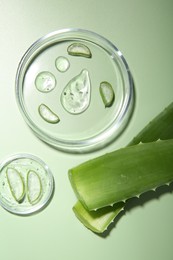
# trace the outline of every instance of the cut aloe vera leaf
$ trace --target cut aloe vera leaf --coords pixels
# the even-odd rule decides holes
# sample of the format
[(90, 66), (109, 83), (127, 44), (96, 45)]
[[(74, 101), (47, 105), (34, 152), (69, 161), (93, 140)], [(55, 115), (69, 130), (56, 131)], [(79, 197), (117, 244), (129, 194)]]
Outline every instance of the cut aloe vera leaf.
[(42, 185), (41, 180), (39, 176), (35, 171), (31, 170), (27, 173), (27, 195), (29, 203), (33, 205), (34, 204), (38, 203), (41, 198), (42, 194)]
[(58, 123), (60, 120), (58, 116), (58, 115), (55, 114), (49, 107), (44, 104), (41, 104), (38, 109), (40, 115), (46, 122), (54, 124)]
[(12, 168), (7, 168), (6, 175), (8, 184), (12, 195), (15, 200), (19, 203), (21, 203), (23, 201), (25, 194), (25, 188), (24, 181), (21, 175), (16, 169)]
[(107, 228), (112, 221), (113, 223), (114, 218), (123, 210), (124, 206), (125, 203), (121, 202), (117, 203), (112, 206), (110, 206), (103, 208), (99, 209), (96, 211), (89, 211), (84, 207), (80, 201), (76, 201), (78, 202), (74, 205), (73, 210), (76, 216), (87, 228), (92, 230), (94, 232), (99, 233), (103, 233)]
[(68, 54), (74, 56), (83, 56), (81, 57), (91, 58), (92, 56), (90, 49), (85, 45), (81, 43), (74, 43), (70, 45), (67, 50)]
[(120, 201), (125, 201), (129, 198), (140, 195), (140, 194), (169, 182), (173, 181), (173, 141), (171, 138), (170, 140), (160, 141), (137, 145), (126, 147), (84, 163), (70, 170), (69, 171), (69, 178), (73, 188), (78, 198), (88, 210), (93, 210), (113, 204)]
[[(173, 103), (172, 103), (159, 114), (141, 131), (128, 145), (132, 145), (140, 143), (140, 142), (145, 140), (145, 142), (154, 141), (160, 138), (165, 140), (168, 139), (173, 139)], [(80, 218), (79, 218), (82, 223), (86, 223), (87, 221), (87, 214), (83, 214), (82, 211), (79, 206), (79, 208), (76, 208), (75, 213), (76, 215), (80, 215)], [(88, 221), (91, 222), (87, 227), (94, 231), (98, 229), (96, 220), (95, 222), (91, 220), (93, 219), (88, 217)], [(97, 217), (97, 212), (98, 214), (98, 218), (100, 218), (100, 214), (98, 209), (96, 212), (95, 210), (95, 221)], [(105, 213), (107, 209), (108, 213), (109, 211), (109, 207), (104, 207)], [(90, 211), (88, 211), (88, 214), (90, 214)], [(107, 222), (106, 218), (104, 222)], [(110, 221), (109, 225), (112, 222)], [(77, 211), (79, 210), (80, 212)], [(115, 216), (116, 218), (116, 213)]]
[(105, 106), (105, 107), (109, 107), (112, 106), (112, 105), (114, 101), (115, 96), (114, 91), (111, 84), (105, 81), (100, 83), (100, 87), (99, 88), (101, 97), (103, 102)]

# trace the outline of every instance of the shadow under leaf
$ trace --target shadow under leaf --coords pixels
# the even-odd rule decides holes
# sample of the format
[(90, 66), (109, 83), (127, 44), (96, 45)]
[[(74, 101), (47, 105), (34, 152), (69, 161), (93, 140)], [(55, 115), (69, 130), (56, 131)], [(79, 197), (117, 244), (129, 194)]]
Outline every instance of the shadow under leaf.
[(151, 190), (152, 191), (148, 191), (140, 195), (139, 198), (135, 197), (127, 200), (123, 211), (122, 210), (110, 225), (109, 225), (107, 230), (100, 234), (96, 234), (99, 236), (103, 238), (105, 238), (109, 236), (111, 231), (115, 228), (120, 219), (128, 212), (132, 211), (135, 208), (141, 206), (143, 206), (150, 201), (161, 198), (164, 194), (171, 193), (173, 193), (173, 182), (168, 185), (164, 185), (157, 188), (156, 189), (155, 191)]

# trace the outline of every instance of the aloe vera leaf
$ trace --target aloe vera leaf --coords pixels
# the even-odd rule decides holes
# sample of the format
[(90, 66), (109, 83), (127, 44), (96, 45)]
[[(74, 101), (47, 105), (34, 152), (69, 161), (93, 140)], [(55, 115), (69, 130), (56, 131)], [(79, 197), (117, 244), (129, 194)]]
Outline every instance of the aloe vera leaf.
[(74, 56), (83, 56), (81, 57), (91, 58), (92, 56), (90, 49), (85, 45), (81, 43), (74, 43), (70, 45), (67, 50), (68, 54)]
[(173, 102), (167, 107), (159, 114), (141, 131), (139, 133), (128, 145), (133, 145), (137, 144), (141, 142), (145, 143), (155, 141), (159, 139), (164, 140), (169, 139), (173, 139)]
[(7, 168), (6, 175), (8, 184), (12, 195), (16, 202), (20, 203), (22, 202), (25, 195), (25, 188), (24, 181), (21, 175), (16, 169), (12, 168)]
[(89, 211), (84, 207), (80, 201), (77, 201), (73, 208), (73, 210), (76, 216), (84, 225), (85, 226), (90, 229), (94, 232), (99, 233), (103, 233), (107, 228), (110, 223), (114, 221), (115, 215), (118, 215), (123, 209), (125, 203), (124, 202), (120, 202), (115, 204), (112, 206), (105, 207), (97, 210), (98, 211)]
[[(163, 139), (173, 139), (173, 102), (159, 114), (141, 131), (128, 145), (132, 145), (140, 143), (141, 141), (146, 142), (158, 140), (160, 136), (162, 140)], [(95, 221), (93, 221), (92, 217), (92, 213), (93, 211), (88, 211), (88, 210), (84, 208), (83, 204), (78, 202), (74, 205), (73, 209), (73, 211), (75, 207), (75, 213), (79, 220), (88, 228), (98, 233), (102, 233), (104, 231), (103, 229), (99, 229), (99, 227), (96, 220), (98, 213), (98, 218), (102, 217), (100, 216), (100, 210), (94, 211), (95, 216)], [(106, 218), (107, 214), (104, 214), (105, 217), (102, 224), (104, 227), (105, 225), (105, 231), (106, 230), (110, 223), (108, 218)], [(114, 218), (120, 213), (113, 209), (112, 207), (112, 214), (114, 214)], [(103, 208), (105, 213), (106, 213), (106, 209), (109, 213), (110, 207), (108, 206)], [(88, 214), (83, 214), (87, 211)], [(122, 210), (124, 208), (123, 204), (122, 206)]]
[(129, 198), (139, 195), (144, 192), (155, 188), (169, 182), (173, 181), (173, 139), (160, 141), (126, 147), (84, 163), (70, 170), (69, 171), (69, 178), (73, 188), (78, 198), (88, 210), (93, 210), (113, 204), (120, 201), (125, 201)]

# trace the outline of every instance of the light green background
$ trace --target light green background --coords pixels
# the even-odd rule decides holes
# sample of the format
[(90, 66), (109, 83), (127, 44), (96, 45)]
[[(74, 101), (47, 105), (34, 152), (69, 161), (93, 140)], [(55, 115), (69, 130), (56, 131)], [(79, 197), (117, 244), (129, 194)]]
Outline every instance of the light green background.
[[(13, 215), (0, 208), (0, 259), (11, 260), (34, 260), (38, 259), (47, 260), (87, 259), (112, 260), (139, 260), (149, 259), (156, 260), (173, 260), (173, 192), (166, 192), (162, 189), (158, 198), (146, 199), (151, 196), (145, 196), (137, 203), (132, 203), (130, 208), (114, 225), (107, 237), (101, 237), (86, 229), (76, 218), (71, 209), (76, 200), (67, 176), (68, 169), (85, 160), (126, 145), (131, 139), (143, 126), (172, 101), (173, 97), (173, 74), (172, 70), (173, 50), (173, 37), (172, 33), (173, 19), (173, 0), (104, 0), (97, 1), (85, 0), (47, 0), (0, 0), (0, 88), (1, 92), (0, 111), (0, 160), (19, 152), (31, 153), (38, 156), (48, 164), (54, 175), (56, 187), (54, 196), (48, 207), (40, 213), (29, 217), (21, 217)], [(34, 41), (49, 32), (68, 27), (76, 27), (94, 31), (104, 36), (114, 43), (122, 51), (128, 62), (134, 79), (136, 92), (136, 102), (134, 114), (125, 132), (111, 145), (104, 149), (94, 153), (85, 155), (70, 155), (56, 151), (37, 139), (25, 123), (18, 109), (15, 99), (14, 89), (16, 69), (23, 54)]]

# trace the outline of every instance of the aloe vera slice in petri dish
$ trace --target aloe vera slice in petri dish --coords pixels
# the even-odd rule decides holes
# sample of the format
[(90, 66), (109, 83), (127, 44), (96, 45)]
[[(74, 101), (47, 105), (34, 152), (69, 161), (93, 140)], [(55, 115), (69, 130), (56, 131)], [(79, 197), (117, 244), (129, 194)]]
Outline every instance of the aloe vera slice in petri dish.
[(40, 115), (46, 122), (54, 124), (58, 123), (60, 120), (58, 116), (58, 115), (55, 114), (49, 107), (44, 104), (41, 104), (38, 109)]
[(23, 179), (19, 172), (16, 169), (12, 168), (7, 168), (6, 175), (8, 184), (12, 195), (15, 200), (19, 203), (21, 203), (24, 198), (25, 194), (25, 187)]
[(76, 56), (80, 56), (88, 58), (91, 58), (92, 56), (90, 49), (85, 45), (81, 43), (74, 43), (70, 45), (67, 50), (69, 55)]
[(100, 89), (99, 87), (101, 97), (102, 97), (103, 102), (105, 106), (105, 107), (109, 107), (112, 106), (112, 105), (114, 101), (115, 96), (114, 91), (111, 84), (105, 81), (100, 83)]
[(27, 195), (29, 203), (32, 204), (32, 205), (37, 203), (41, 199), (42, 193), (42, 185), (41, 180), (39, 176), (35, 171), (31, 170), (30, 170), (27, 175)]

